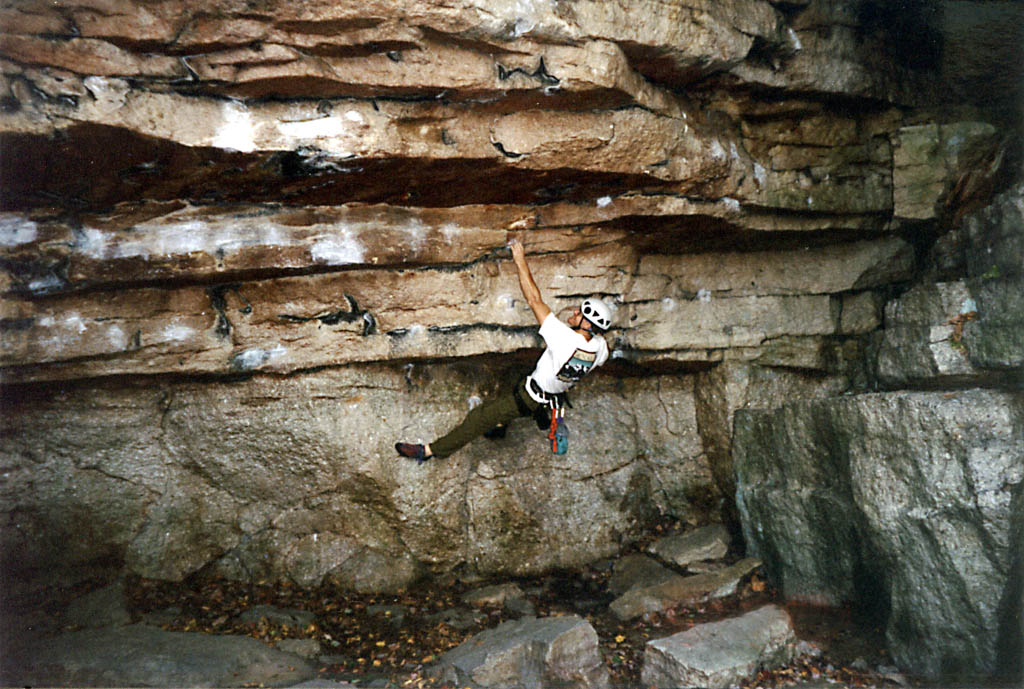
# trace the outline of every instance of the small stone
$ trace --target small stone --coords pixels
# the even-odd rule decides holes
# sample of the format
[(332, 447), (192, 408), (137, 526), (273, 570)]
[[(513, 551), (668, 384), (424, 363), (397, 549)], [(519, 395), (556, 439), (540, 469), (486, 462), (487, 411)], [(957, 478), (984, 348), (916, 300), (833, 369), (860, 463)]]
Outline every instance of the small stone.
[(395, 605), (372, 605), (367, 607), (367, 612), (372, 615), (385, 617), (393, 627), (401, 627), (405, 621), (408, 610), (405, 606)]
[(236, 619), (242, 623), (259, 623), (261, 619), (266, 618), (268, 622), (278, 625), (285, 625), (291, 627), (305, 628), (316, 622), (316, 615), (307, 611), (296, 609), (284, 609), (266, 605), (258, 605), (239, 614)]
[(466, 593), (462, 598), (463, 602), (471, 605), (480, 606), (500, 606), (510, 599), (523, 598), (525, 594), (518, 585), (511, 583), (507, 583), (487, 587)]
[(463, 631), (482, 624), (488, 617), (479, 611), (462, 608), (455, 608), (428, 616), (427, 619), (433, 624), (444, 624), (457, 630)]
[(679, 567), (686, 567), (691, 563), (704, 560), (713, 560), (721, 558), (727, 554), (730, 540), (729, 532), (723, 525), (718, 524), (700, 528), (693, 531), (660, 539), (651, 545), (647, 551), (652, 554)]
[(817, 658), (822, 656), (822, 650), (817, 646), (801, 639), (795, 646), (795, 653), (797, 657), (807, 656), (810, 657)]

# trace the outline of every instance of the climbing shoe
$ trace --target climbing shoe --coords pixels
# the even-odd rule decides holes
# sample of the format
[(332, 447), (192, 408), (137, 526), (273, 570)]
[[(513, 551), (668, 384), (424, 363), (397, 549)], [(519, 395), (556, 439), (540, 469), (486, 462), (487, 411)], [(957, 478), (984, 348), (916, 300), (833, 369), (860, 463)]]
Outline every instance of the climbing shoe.
[(426, 455), (424, 446), (420, 444), (400, 443), (395, 443), (395, 448), (399, 455), (407, 458), (416, 460), (419, 465), (431, 458)]

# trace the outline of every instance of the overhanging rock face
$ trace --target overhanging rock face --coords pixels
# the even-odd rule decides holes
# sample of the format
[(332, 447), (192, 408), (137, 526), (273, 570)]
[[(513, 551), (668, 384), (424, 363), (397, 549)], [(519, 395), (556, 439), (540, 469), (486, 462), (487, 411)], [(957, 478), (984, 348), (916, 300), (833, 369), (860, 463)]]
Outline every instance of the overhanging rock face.
[[(286, 372), (348, 362), (447, 358), (535, 347), (531, 319), (500, 256), (509, 236), (521, 236), (534, 254), (542, 289), (563, 308), (589, 292), (609, 295), (620, 307), (617, 351), (624, 357), (718, 362), (730, 348), (756, 359), (781, 338), (794, 337), (820, 350), (822, 339), (876, 328), (878, 307), (864, 291), (909, 277), (910, 248), (885, 235), (893, 230), (893, 145), (901, 145), (901, 114), (888, 103), (915, 103), (933, 73), (893, 59), (890, 70), (878, 70), (885, 34), (857, 39), (880, 51), (855, 50), (843, 38), (858, 10), (813, 3), (800, 12), (747, 1), (633, 4), (524, 2), (373, 4), (218, 3), (200, 10), (186, 3), (19, 3), (5, 8), (0, 57), (5, 95), (0, 121), (5, 246), (2, 362), (9, 382), (128, 374)], [(961, 171), (956, 160), (930, 177), (918, 205), (940, 202)], [(681, 272), (671, 257), (697, 249), (717, 253), (689, 266), (687, 284), (666, 288)], [(789, 251), (762, 276), (758, 263), (733, 252), (753, 248)], [(983, 148), (994, 136), (981, 124), (959, 138)], [(821, 96), (836, 93), (857, 99), (852, 109)], [(772, 83), (771, 99), (752, 98), (750, 90)]]
[[(815, 5), (787, 13), (764, 1), (725, 3), (469, 3), (359, 4), (222, 3), (200, 9), (178, 2), (73, 4), (19, 3), (5, 9), (0, 55), (5, 98), (0, 118), (4, 190), (4, 365), (9, 381), (53, 380), (118, 374), (284, 372), (349, 362), (446, 358), (533, 347), (532, 322), (501, 255), (509, 236), (521, 236), (535, 259), (540, 285), (560, 309), (593, 292), (609, 295), (619, 308), (617, 351), (627, 358), (718, 362), (730, 348), (755, 359), (780, 338), (795, 337), (820, 350), (822, 338), (872, 330), (877, 324), (877, 307), (865, 291), (908, 278), (913, 253), (893, 237), (893, 163), (902, 116), (890, 103), (915, 103), (931, 72), (919, 69), (875, 70), (839, 38), (857, 12)], [(961, 170), (954, 163), (931, 177), (922, 206), (941, 201)], [(715, 253), (686, 267), (686, 286), (667, 287), (682, 273), (672, 257), (698, 250)], [(783, 250), (767, 273), (737, 250)], [(770, 100), (751, 97), (766, 84), (764, 64), (793, 88), (774, 86)], [(993, 132), (980, 125), (964, 136), (979, 146), (990, 143)], [(839, 92), (855, 99), (853, 109), (823, 96)], [(833, 46), (820, 42), (822, 24), (835, 27)], [(807, 59), (819, 60), (815, 78), (804, 71)]]
[[(361, 590), (399, 589), (425, 573), (530, 574), (604, 558), (635, 541), (649, 522), (666, 516), (701, 522), (729, 512), (735, 486), (731, 431), (736, 410), (920, 380), (906, 371), (879, 371), (878, 353), (916, 328), (885, 334), (887, 299), (911, 301), (929, 241), (997, 191), (1008, 155), (1000, 119), (941, 108), (938, 55), (913, 51), (938, 37), (918, 6), (893, 11), (886, 3), (726, 1), (213, 2), (84, 0), (54, 3), (32, 0), (0, 4), (0, 374), (3, 378), (3, 569), (30, 585), (77, 579), (101, 564), (170, 580), (204, 569), (239, 579), (287, 579), (308, 587), (330, 580)], [(613, 305), (612, 362), (578, 389), (570, 453), (553, 458), (529, 423), (515, 425), (505, 440), (475, 442), (445, 463), (397, 463), (391, 445), (398, 440), (431, 440), (455, 424), (473, 403), (528, 371), (542, 346), (505, 247), (520, 238), (544, 298), (561, 314), (595, 293)], [(999, 346), (1018, 321), (989, 315), (964, 327), (974, 367), (1014, 368), (1019, 350)], [(980, 304), (1007, 304), (1012, 277), (974, 287)], [(950, 271), (943, 283), (982, 278)]]

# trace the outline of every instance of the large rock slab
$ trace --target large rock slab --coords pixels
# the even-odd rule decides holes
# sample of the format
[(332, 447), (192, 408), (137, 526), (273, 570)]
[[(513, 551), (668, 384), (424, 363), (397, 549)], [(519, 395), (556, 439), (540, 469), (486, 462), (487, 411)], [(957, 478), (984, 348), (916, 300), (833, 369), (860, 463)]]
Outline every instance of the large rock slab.
[[(186, 3), (169, 3), (143, 10), (118, 1), (101, 18), (89, 12), (89, 2), (71, 6), (64, 15), (42, 2), (31, 2), (5, 12), (5, 24), (11, 28), (1, 54), (12, 57), (32, 56), (33, 62), (84, 73), (130, 76), (145, 79), (192, 77), (211, 84), (205, 88), (235, 95), (281, 95), (285, 79), (311, 80), (327, 92), (371, 86), (406, 94), (415, 89), (462, 89), (475, 94), (485, 85), (496, 91), (516, 84), (516, 74), (499, 76), (493, 66), (495, 56), (512, 62), (517, 57), (511, 47), (525, 44), (574, 47), (616, 42), (631, 49), (642, 70), (662, 76), (691, 79), (743, 61), (756, 38), (776, 43), (782, 16), (767, 3), (748, 0), (724, 3), (656, 3), (650, 0), (622, 7), (584, 1), (567, 8), (500, 0), (452, 5), (429, 1), (400, 6), (383, 3), (323, 3), (298, 8), (285, 2), (268, 2), (256, 11), (241, 3), (219, 2), (216, 16), (205, 15)], [(54, 52), (47, 36), (67, 32), (72, 21), (77, 31), (71, 48)], [(154, 49), (141, 58), (116, 46), (146, 39)], [(524, 73), (518, 81), (544, 86), (551, 83)], [(659, 9), (672, 21), (653, 21)], [(91, 61), (84, 63), (80, 57), (92, 53)], [(187, 64), (174, 58), (187, 54)], [(464, 71), (454, 65), (469, 62)]]
[[(815, 369), (813, 363), (822, 359), (822, 374), (814, 375), (786, 368), (768, 367), (773, 363), (777, 365), (782, 362), (767, 355), (766, 367), (740, 361), (727, 361), (697, 376), (695, 382), (696, 418), (715, 483), (724, 495), (733, 495), (735, 491), (735, 475), (732, 456), (734, 414), (740, 408), (777, 408), (794, 399), (819, 398), (841, 394), (851, 388), (853, 380), (834, 364), (844, 358), (856, 358), (856, 349), (853, 356), (842, 348), (828, 348), (818, 356), (811, 356), (812, 362), (805, 362), (802, 368)], [(739, 523), (732, 501), (726, 503), (723, 516), (737, 529)], [(791, 360), (797, 356), (791, 354), (781, 358)]]
[(29, 639), (17, 649), (14, 658), (5, 658), (2, 671), (4, 682), (14, 685), (77, 686), (219, 687), (252, 685), (285, 686), (313, 678), (316, 670), (299, 656), (273, 649), (250, 637), (223, 636), (165, 631), (145, 626), (137, 626), (77, 631), (50, 638)]
[(445, 365), (341, 368), (288, 378), (255, 377), (223, 385), (168, 381), (159, 385), (86, 385), (28, 395), (3, 409), (0, 454), (7, 477), (0, 489), (2, 509), (19, 517), (1, 528), (4, 572), (41, 584), (59, 572), (115, 559), (140, 576), (176, 581), (206, 566), (234, 580), (287, 580), (310, 588), (327, 580), (362, 592), (405, 588), (425, 571), (449, 571), (469, 565), (482, 576), (538, 574), (553, 568), (574, 568), (614, 554), (662, 511), (707, 520), (702, 495), (717, 495), (697, 435), (691, 376), (626, 379), (598, 376), (578, 386), (570, 419), (574, 440), (567, 455), (555, 455), (531, 419), (513, 423), (503, 441), (478, 440), (448, 460), (420, 465), (397, 458), (392, 445), (399, 440), (432, 440), (460, 420), (472, 404), (531, 367), (532, 360)]
[(735, 593), (742, 579), (760, 566), (761, 562), (756, 558), (746, 558), (728, 567), (715, 571), (687, 576), (675, 575), (668, 579), (652, 584), (634, 587), (610, 603), (610, 610), (621, 620), (626, 621), (650, 612), (662, 612), (677, 606), (687, 606), (718, 598), (726, 597)]
[(935, 98), (936, 76), (930, 69), (940, 38), (931, 14), (916, 8), (901, 7), (902, 12), (880, 7), (868, 11), (861, 4), (842, 2), (801, 2), (786, 28), (785, 45), (770, 46), (766, 59), (745, 61), (731, 70), (731, 74), (741, 79), (777, 88), (784, 84), (826, 92), (854, 93), (899, 102), (915, 103), (930, 102)]
[(749, 549), (764, 558), (766, 569), (787, 599), (835, 605), (853, 603), (887, 618), (886, 635), (892, 654), (901, 667), (918, 674), (983, 676), (998, 669), (1014, 615), (1006, 608), (1020, 582), (1012, 576), (1016, 549), (1012, 525), (1021, 519), (1019, 495), (1024, 477), (1024, 443), (1020, 394), (975, 389), (959, 392), (907, 392), (871, 394), (790, 404), (773, 411), (740, 410), (736, 415), (736, 435), (733, 449), (737, 475), (737, 496)]
[(644, 686), (668, 689), (679, 687), (700, 687), (708, 689), (725, 689), (751, 678), (760, 669), (772, 669), (788, 663), (795, 654), (794, 648), (797, 640), (789, 615), (784, 609), (774, 606), (766, 606), (736, 618), (699, 625), (673, 636), (648, 642), (645, 649), (642, 679)]
[(599, 653), (597, 634), (588, 622), (576, 616), (509, 621), (494, 629), (478, 634), (444, 655), (430, 671), (444, 682), (459, 686), (471, 686), (483, 689), (512, 689), (516, 687), (531, 689), (554, 686), (601, 689), (608, 686), (609, 676)]

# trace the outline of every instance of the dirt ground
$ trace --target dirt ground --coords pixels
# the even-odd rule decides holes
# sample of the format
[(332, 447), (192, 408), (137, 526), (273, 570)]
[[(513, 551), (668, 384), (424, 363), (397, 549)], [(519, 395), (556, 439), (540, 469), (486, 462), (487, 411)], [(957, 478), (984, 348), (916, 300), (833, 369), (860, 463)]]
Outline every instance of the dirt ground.
[[(480, 582), (469, 585), (453, 581), (435, 581), (398, 595), (359, 595), (325, 586), (312, 591), (279, 584), (243, 584), (197, 576), (181, 584), (135, 579), (129, 581), (130, 612), (136, 618), (157, 614), (167, 630), (249, 635), (272, 644), (287, 638), (315, 639), (321, 645), (320, 674), (322, 678), (348, 681), (361, 687), (437, 687), (424, 670), (441, 655), (476, 634), (522, 614), (504, 607), (470, 607), (461, 601), (462, 594), (494, 582)], [(588, 619), (598, 633), (602, 656), (611, 674), (613, 687), (630, 689), (642, 687), (640, 676), (645, 643), (705, 623), (780, 601), (759, 572), (748, 579), (734, 596), (699, 606), (679, 608), (623, 623), (607, 610), (613, 597), (607, 589), (612, 567), (609, 561), (580, 572), (554, 574), (542, 578), (514, 581), (525, 593), (537, 616), (576, 614)], [(881, 630), (861, 623), (851, 611), (788, 606), (794, 625), (809, 654), (782, 669), (762, 673), (743, 686), (780, 687), (809, 683), (825, 686), (916, 686), (920, 684), (898, 673), (885, 651)], [(235, 617), (248, 608), (259, 604), (310, 611), (318, 621), (304, 628), (275, 625), (265, 618), (256, 623), (240, 623)]]

